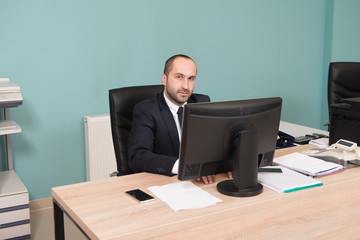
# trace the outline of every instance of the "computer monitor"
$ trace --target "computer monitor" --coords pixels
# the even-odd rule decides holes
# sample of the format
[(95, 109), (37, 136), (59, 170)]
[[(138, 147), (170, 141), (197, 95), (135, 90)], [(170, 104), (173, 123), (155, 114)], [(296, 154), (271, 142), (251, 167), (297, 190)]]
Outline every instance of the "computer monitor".
[(185, 105), (184, 110), (182, 128), (182, 137), (180, 146), (180, 150), (178, 180), (188, 180), (229, 171), (233, 171), (233, 179), (223, 181), (217, 184), (217, 190), (223, 194), (240, 197), (257, 195), (261, 193), (263, 188), (261, 184), (257, 182), (258, 166), (271, 165), (273, 160), (280, 120), (282, 100), (279, 96), (272, 98), (266, 98), (218, 102), (196, 103)]

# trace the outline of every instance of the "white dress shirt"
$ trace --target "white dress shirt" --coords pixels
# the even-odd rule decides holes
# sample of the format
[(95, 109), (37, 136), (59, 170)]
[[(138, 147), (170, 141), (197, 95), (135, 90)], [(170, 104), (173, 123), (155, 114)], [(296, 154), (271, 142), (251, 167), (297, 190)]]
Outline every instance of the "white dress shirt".
[[(164, 91), (164, 97), (167, 104), (172, 114), (177, 127), (179, 138), (180, 143), (181, 141), (181, 129), (177, 113), (178, 111), (179, 106), (173, 103), (166, 97), (166, 96)], [(179, 160), (178, 158), (174, 165), (172, 169), (172, 173), (174, 174), (178, 174), (178, 170)], [(185, 103), (181, 106), (183, 107), (186, 103)]]

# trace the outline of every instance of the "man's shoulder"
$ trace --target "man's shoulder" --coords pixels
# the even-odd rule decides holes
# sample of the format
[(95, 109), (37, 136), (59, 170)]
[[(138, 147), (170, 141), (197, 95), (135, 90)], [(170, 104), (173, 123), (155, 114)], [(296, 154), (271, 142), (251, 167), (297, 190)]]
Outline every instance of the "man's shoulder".
[(156, 93), (158, 94), (154, 94), (154, 95), (139, 102), (135, 105), (135, 108), (151, 108), (151, 106), (157, 106), (159, 101), (159, 97), (161, 96), (161, 93)]

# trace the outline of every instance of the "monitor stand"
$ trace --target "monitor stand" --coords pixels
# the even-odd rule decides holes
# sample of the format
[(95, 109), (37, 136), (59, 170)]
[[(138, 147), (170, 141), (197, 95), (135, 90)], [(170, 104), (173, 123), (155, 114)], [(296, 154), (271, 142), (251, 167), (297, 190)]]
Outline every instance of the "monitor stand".
[(229, 196), (240, 197), (246, 197), (255, 196), (263, 192), (263, 187), (258, 181), (258, 148), (257, 133), (256, 129), (245, 130), (240, 130), (234, 138), (235, 150), (234, 161), (233, 176), (233, 180), (226, 180), (221, 182), (217, 184), (217, 190), (221, 193)]

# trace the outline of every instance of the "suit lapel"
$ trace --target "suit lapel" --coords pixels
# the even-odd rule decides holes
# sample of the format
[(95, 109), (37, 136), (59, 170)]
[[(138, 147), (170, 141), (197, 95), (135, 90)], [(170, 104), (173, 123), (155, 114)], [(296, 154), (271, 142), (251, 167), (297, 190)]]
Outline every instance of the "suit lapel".
[(179, 153), (179, 149), (180, 145), (178, 133), (176, 125), (172, 114), (169, 108), (166, 103), (162, 91), (162, 93), (159, 94), (158, 99), (159, 107), (161, 115), (166, 126), (170, 135), (170, 138), (174, 147), (175, 151), (176, 149), (177, 154)]

